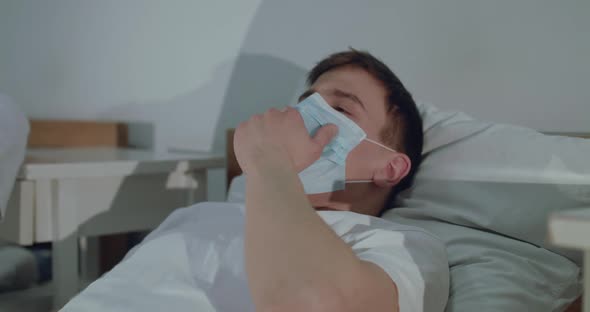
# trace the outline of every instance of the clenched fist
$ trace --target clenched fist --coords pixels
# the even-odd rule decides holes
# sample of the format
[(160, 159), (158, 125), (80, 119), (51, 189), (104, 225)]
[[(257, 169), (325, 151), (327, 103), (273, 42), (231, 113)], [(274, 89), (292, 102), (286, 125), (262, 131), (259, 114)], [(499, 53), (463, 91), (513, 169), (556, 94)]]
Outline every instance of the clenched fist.
[(282, 110), (270, 109), (263, 114), (255, 115), (238, 126), (234, 134), (234, 148), (239, 165), (246, 174), (256, 169), (259, 164), (270, 161), (288, 166), (299, 172), (306, 168), (319, 158), (324, 148), (338, 132), (337, 127), (332, 124), (326, 125), (319, 129), (313, 138), (309, 135), (302, 118), (298, 111), (290, 106)]

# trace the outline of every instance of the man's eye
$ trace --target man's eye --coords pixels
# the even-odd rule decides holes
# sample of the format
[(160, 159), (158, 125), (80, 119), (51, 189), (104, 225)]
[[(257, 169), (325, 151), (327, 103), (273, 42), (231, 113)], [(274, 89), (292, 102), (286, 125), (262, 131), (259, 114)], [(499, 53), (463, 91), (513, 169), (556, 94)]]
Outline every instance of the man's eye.
[(349, 114), (348, 111), (347, 111), (341, 107), (340, 106), (336, 106), (338, 107), (335, 107), (335, 110), (344, 114)]

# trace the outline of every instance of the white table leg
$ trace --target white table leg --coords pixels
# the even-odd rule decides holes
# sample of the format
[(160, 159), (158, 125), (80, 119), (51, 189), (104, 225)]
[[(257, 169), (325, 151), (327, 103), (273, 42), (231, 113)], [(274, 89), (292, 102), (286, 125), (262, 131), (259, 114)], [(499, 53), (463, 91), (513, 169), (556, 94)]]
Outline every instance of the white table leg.
[(584, 264), (583, 269), (584, 279), (583, 288), (584, 286), (583, 303), (583, 311), (586, 312), (590, 312), (590, 257), (590, 251), (585, 251), (584, 254)]
[(98, 278), (100, 274), (100, 266), (99, 262), (100, 254), (99, 247), (100, 249), (99, 237), (95, 236), (84, 236), (79, 238), (79, 249), (80, 275), (81, 287), (84, 287)]
[(53, 267), (53, 283), (55, 291), (54, 298), (54, 307), (60, 308), (72, 298), (78, 291), (78, 243), (76, 235), (71, 236), (55, 242), (53, 242), (53, 255), (52, 259)]
[(53, 306), (58, 309), (60, 308), (79, 291), (79, 263), (78, 230), (76, 216), (76, 189), (75, 180), (69, 179), (52, 181), (52, 189), (54, 201), (52, 204), (53, 223), (53, 253), (52, 257), (53, 283), (55, 292)]

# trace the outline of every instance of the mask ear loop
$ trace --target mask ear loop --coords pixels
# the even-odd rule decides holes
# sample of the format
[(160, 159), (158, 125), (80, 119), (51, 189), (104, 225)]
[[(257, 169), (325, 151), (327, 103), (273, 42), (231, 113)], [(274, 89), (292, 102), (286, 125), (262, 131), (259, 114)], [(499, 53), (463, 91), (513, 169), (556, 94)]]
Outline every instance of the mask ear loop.
[[(365, 140), (381, 147), (392, 152), (397, 153), (397, 151), (383, 144), (373, 140), (367, 138), (363, 139)], [(371, 183), (375, 181), (371, 180), (351, 180), (349, 181), (345, 181), (345, 184), (368, 183)]]
[(345, 184), (354, 184), (367, 183), (371, 183), (374, 181), (372, 180), (348, 180), (350, 181), (345, 181)]
[(397, 153), (397, 151), (383, 144), (373, 140), (367, 138), (363, 139), (365, 140), (372, 143), (377, 145), (392, 152)]

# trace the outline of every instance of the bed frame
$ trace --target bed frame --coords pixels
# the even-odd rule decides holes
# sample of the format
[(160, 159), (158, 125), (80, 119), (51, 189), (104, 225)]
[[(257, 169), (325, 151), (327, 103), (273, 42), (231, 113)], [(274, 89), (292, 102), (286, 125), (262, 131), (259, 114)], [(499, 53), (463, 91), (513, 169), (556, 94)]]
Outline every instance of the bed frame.
[[(239, 165), (235, 156), (233, 145), (233, 138), (235, 129), (228, 129), (226, 133), (226, 166), (227, 170), (226, 174), (227, 182), (227, 188), (229, 188), (229, 185), (234, 178), (242, 173), (242, 171)], [(577, 133), (555, 132), (546, 132), (543, 134), (558, 136), (577, 137), (590, 139), (590, 133)], [(573, 304), (569, 306), (565, 312), (582, 312), (582, 297), (579, 297)]]

